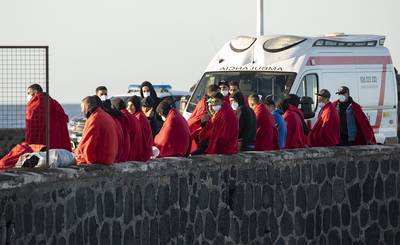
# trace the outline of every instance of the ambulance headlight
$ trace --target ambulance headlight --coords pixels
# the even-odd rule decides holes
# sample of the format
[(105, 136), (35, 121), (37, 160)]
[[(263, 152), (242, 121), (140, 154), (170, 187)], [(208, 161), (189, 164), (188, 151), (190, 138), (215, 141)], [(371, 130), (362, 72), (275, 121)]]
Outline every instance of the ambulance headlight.
[(241, 52), (246, 50), (252, 46), (256, 40), (256, 38), (248, 36), (238, 36), (238, 37), (232, 40), (231, 39), (230, 45), (231, 49), (236, 52)]
[(379, 40), (379, 45), (382, 46), (383, 46), (385, 42), (385, 38)]

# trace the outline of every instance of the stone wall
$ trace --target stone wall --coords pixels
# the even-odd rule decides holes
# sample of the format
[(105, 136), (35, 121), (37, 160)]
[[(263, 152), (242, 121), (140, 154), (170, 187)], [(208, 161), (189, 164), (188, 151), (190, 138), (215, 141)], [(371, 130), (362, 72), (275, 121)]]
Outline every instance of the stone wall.
[(321, 148), (275, 152), (246, 153), (229, 156), (201, 156), (190, 158), (171, 158), (151, 161), (148, 165), (130, 163), (120, 164), (110, 167), (98, 166), (74, 167), (62, 169), (36, 170), (14, 170), (0, 174), (0, 244), (140, 244), (144, 245), (161, 244), (279, 244), (301, 245), (306, 244), (400, 244), (399, 214), (400, 196), (400, 145), (325, 149)]
[(16, 145), (24, 140), (25, 136), (25, 129), (0, 129), (0, 159), (5, 155)]

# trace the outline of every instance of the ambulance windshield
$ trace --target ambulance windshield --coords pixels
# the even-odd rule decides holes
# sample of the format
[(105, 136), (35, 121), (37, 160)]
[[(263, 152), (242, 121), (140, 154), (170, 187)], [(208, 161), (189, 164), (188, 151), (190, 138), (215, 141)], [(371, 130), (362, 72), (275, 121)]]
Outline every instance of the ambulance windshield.
[(239, 82), (240, 90), (245, 96), (255, 93), (262, 95), (262, 99), (269, 95), (273, 95), (276, 101), (286, 94), (288, 94), (296, 76), (296, 73), (281, 73), (261, 72), (235, 71), (229, 72), (223, 71), (225, 72), (213, 72), (205, 73), (194, 91), (187, 108), (187, 112), (192, 113), (197, 104), (206, 93), (208, 86), (212, 84), (218, 85), (221, 81), (225, 81), (228, 83), (232, 81)]

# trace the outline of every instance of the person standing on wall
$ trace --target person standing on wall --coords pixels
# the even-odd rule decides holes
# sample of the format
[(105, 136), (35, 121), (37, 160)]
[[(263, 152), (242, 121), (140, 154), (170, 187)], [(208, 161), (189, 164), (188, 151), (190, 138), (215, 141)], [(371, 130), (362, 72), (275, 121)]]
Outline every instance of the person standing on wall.
[(376, 144), (376, 141), (373, 130), (370, 124), (368, 119), (364, 113), (360, 105), (354, 101), (350, 94), (349, 87), (343, 86), (335, 93), (339, 95), (339, 99), (333, 103), (335, 107), (339, 113), (340, 121), (340, 145), (344, 146), (355, 145), (363, 145)]
[(320, 111), (316, 122), (310, 133), (310, 147), (330, 147), (338, 145), (340, 142), (340, 121), (338, 113), (334, 105), (329, 100), (331, 95), (329, 91), (325, 89), (321, 89), (316, 95), (318, 96), (318, 106), (320, 107)]
[(269, 95), (271, 96), (267, 96), (264, 100), (264, 103), (269, 111), (273, 114), (275, 122), (275, 125), (278, 130), (278, 144), (280, 149), (284, 149), (285, 147), (286, 140), (287, 134), (287, 126), (285, 121), (283, 118), (283, 114), (284, 114), (282, 110), (276, 107), (276, 103), (273, 99), (272, 95)]
[(256, 138), (257, 123), (256, 118), (254, 111), (244, 104), (244, 99), (243, 95), (240, 91), (230, 95), (230, 104), (232, 108), (235, 112), (239, 122), (239, 133), (238, 137), (239, 149), (241, 151), (250, 151), (254, 150), (254, 146)]

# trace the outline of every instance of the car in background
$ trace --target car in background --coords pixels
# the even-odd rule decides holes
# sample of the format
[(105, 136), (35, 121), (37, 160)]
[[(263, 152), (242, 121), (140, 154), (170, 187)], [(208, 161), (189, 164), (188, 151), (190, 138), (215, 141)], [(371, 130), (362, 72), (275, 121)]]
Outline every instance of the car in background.
[[(158, 97), (164, 99), (168, 99), (174, 102), (175, 108), (182, 113), (191, 94), (189, 92), (185, 91), (172, 90), (172, 87), (169, 85), (153, 85), (156, 91)], [(74, 150), (81, 140), (82, 136), (83, 129), (85, 125), (86, 119), (81, 113), (71, 118), (68, 124), (68, 128), (72, 146)], [(140, 85), (136, 85), (132, 84), (134, 85), (129, 85), (128, 89), (128, 93), (114, 95), (109, 98), (111, 99), (116, 98), (120, 98), (126, 103), (129, 97), (136, 95), (140, 97)]]

